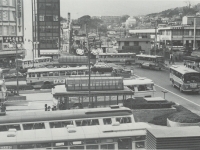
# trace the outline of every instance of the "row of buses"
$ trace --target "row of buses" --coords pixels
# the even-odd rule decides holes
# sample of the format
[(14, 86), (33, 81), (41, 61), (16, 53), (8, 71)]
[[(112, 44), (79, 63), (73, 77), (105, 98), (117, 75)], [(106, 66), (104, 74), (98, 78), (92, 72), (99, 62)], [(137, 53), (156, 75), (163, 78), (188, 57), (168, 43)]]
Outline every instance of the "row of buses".
[(130, 109), (123, 107), (115, 106), (111, 106), (106, 108), (84, 109), (73, 110), (55, 111), (43, 111), (22, 113), (18, 112), (14, 114), (9, 114), (9, 116), (4, 116), (0, 117), (0, 148), (3, 149), (70, 149), (98, 149), (114, 149), (118, 150), (129, 149), (145, 149), (146, 129), (151, 128), (147, 123), (136, 123), (132, 113)]

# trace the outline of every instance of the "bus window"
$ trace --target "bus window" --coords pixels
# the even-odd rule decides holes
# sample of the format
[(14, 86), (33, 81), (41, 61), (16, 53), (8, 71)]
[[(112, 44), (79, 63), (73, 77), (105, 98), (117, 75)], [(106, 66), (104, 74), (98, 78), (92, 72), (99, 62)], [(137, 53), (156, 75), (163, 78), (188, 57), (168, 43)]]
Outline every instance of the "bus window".
[(114, 144), (105, 144), (100, 146), (102, 147), (100, 149), (106, 150), (109, 149), (115, 149), (115, 148)]
[(0, 128), (0, 132), (8, 131), (7, 126), (5, 125), (1, 125)]
[(77, 75), (77, 71), (72, 71), (71, 75)]
[(145, 85), (139, 85), (138, 87), (138, 91), (145, 91), (146, 90)]
[(67, 75), (71, 75), (71, 72), (70, 71), (66, 71), (65, 74)]
[(23, 129), (26, 130), (32, 130), (33, 129), (33, 125), (35, 124), (23, 124)]
[(63, 128), (68, 126), (66, 125), (73, 125), (73, 121), (65, 121), (61, 122), (50, 122), (49, 125), (50, 123), (50, 128)]
[(134, 86), (126, 86), (133, 91), (135, 91)]
[(112, 124), (112, 122), (111, 118), (105, 118), (103, 119), (104, 125)]
[(147, 84), (146, 86), (146, 90), (153, 90), (153, 85), (151, 84)]
[(14, 124), (16, 125), (7, 125), (7, 129), (9, 130), (10, 129), (22, 130), (21, 129), (19, 124)]
[(53, 76), (53, 72), (49, 72), (49, 76)]
[(48, 73), (46, 72), (42, 72), (44, 73), (40, 73), (44, 76), (42, 77), (48, 76)]
[(44, 123), (35, 123), (33, 129), (44, 129), (45, 128)]
[(78, 75), (83, 75), (83, 70), (78, 70)]
[(29, 124), (23, 124), (23, 129), (26, 130), (31, 130), (40, 129), (44, 129), (45, 128), (44, 123), (31, 123)]
[(131, 123), (131, 118), (129, 117), (118, 117), (120, 118), (116, 118), (116, 121), (120, 123), (121, 124), (127, 123)]
[(34, 148), (34, 144), (30, 144), (22, 145), (23, 144), (19, 145), (18, 144), (17, 149), (33, 149)]
[(36, 148), (42, 148), (51, 147), (51, 143), (39, 143), (35, 144)]
[(86, 149), (98, 150), (98, 148), (99, 150), (98, 145), (86, 145)]
[(60, 76), (65, 76), (65, 71), (60, 71)]
[(54, 76), (59, 76), (59, 72), (54, 72)]
[(30, 73), (31, 77), (35, 77), (35, 73), (31, 73), (31, 75)]

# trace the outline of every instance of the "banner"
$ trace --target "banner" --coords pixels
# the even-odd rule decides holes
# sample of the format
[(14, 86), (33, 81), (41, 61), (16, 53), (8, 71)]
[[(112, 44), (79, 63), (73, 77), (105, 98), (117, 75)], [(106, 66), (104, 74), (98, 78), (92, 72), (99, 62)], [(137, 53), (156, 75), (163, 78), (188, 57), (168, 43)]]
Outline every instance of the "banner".
[(9, 36), (4, 36), (3, 39), (3, 43), (13, 43), (14, 42), (23, 43), (24, 41), (22, 36), (16, 36), (18, 37), (14, 36), (15, 37)]

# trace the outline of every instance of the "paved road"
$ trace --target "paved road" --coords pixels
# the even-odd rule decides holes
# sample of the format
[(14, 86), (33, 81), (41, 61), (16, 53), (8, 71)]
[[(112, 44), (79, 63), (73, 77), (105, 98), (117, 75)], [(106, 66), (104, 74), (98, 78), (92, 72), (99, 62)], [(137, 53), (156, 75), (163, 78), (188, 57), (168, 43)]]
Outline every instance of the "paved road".
[(159, 96), (164, 97), (164, 95), (162, 91), (165, 90), (169, 92), (167, 94), (166, 92), (165, 98), (170, 101), (173, 101), (182, 105), (192, 111), (200, 115), (200, 94), (188, 93), (180, 93), (180, 91), (176, 88), (172, 87), (171, 83), (169, 79), (169, 71), (167, 70), (158, 71), (154, 70), (140, 68), (136, 66), (134, 68), (134, 74), (141, 77), (146, 77), (152, 79), (154, 82), (155, 83), (157, 92), (156, 91), (155, 96)]

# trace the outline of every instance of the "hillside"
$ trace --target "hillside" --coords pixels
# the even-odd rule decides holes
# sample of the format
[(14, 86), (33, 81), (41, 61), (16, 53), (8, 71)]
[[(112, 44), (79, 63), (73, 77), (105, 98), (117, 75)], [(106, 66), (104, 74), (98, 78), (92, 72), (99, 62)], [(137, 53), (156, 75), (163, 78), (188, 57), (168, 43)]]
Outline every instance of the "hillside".
[(197, 12), (200, 12), (200, 3), (196, 4), (198, 5), (191, 6), (190, 2), (188, 5), (188, 6), (174, 8), (162, 11), (163, 12), (156, 13), (152, 13), (145, 16), (153, 17), (157, 16), (162, 17), (170, 17), (168, 18), (178, 15), (183, 15), (181, 16), (190, 15), (196, 15)]

